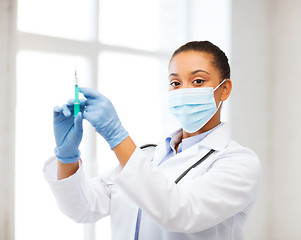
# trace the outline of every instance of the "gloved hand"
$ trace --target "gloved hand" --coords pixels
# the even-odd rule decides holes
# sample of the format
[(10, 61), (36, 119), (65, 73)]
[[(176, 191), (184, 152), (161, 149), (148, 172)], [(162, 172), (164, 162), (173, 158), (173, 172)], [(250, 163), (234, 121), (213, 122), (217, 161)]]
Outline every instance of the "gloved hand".
[[(75, 162), (79, 159), (80, 155), (79, 146), (82, 139), (83, 132), (82, 121), (83, 121), (82, 112), (79, 112), (76, 117), (73, 117), (73, 101), (69, 101), (68, 105), (63, 105), (62, 107), (58, 107), (58, 106), (54, 108), (53, 122), (55, 139), (56, 143), (56, 147), (54, 151), (56, 156), (61, 162), (66, 163), (71, 163)], [(81, 100), (81, 109), (85, 105), (85, 101)]]
[(113, 105), (110, 100), (98, 92), (92, 89), (88, 88), (79, 88), (79, 91), (84, 94), (87, 100), (86, 103), (86, 107), (83, 116), (86, 119), (93, 125), (98, 133), (103, 136), (108, 143), (112, 149), (118, 145), (128, 136), (128, 132), (123, 128)]

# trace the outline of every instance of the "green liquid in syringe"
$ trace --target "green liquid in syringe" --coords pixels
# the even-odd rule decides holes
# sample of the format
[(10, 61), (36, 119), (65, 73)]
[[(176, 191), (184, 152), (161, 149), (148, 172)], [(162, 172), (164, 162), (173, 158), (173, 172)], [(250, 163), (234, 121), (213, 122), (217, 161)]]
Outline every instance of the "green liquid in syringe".
[(80, 108), (79, 95), (79, 90), (78, 85), (75, 85), (75, 93), (74, 108), (74, 117), (80, 112)]

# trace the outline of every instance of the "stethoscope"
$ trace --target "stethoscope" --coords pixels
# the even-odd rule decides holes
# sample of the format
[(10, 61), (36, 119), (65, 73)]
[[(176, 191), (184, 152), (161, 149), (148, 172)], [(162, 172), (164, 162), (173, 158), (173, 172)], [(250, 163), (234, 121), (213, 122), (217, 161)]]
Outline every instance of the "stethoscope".
[[(175, 181), (176, 184), (192, 169), (196, 167), (210, 156), (215, 150), (213, 149), (211, 149), (208, 153), (199, 160), (184, 171)], [(139, 238), (140, 227), (141, 217), (141, 213), (142, 211), (139, 207), (138, 211), (136, 225), (135, 231), (135, 235), (134, 240), (138, 240)], [(158, 145), (152, 144), (147, 144), (140, 147), (141, 149), (149, 147), (155, 147)]]

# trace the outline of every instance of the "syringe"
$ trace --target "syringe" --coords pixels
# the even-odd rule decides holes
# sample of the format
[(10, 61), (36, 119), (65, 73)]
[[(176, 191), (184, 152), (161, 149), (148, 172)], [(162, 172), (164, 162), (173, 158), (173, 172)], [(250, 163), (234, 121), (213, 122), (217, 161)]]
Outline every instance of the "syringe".
[(75, 92), (74, 107), (74, 118), (80, 111), (80, 107), (79, 94), (78, 79), (76, 69), (75, 71), (75, 78), (74, 76), (75, 84)]

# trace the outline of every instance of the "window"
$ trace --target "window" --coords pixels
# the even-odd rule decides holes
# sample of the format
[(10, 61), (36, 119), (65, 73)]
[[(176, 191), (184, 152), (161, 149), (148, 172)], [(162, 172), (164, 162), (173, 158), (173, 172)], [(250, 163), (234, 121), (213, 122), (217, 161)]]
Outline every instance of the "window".
[[(161, 1), (121, 0), (55, 0), (51, 1), (41, 0), (18, 0), (18, 27), (19, 47), (17, 55), (17, 89), (16, 136), (16, 239), (70, 239), (79, 240), (110, 239), (109, 217), (101, 220), (96, 224), (76, 224), (61, 213), (58, 208), (41, 171), (44, 163), (52, 154), (55, 145), (52, 128), (52, 110), (54, 106), (64, 104), (69, 98), (73, 98), (73, 81), (74, 69), (76, 65), (80, 85), (96, 88), (111, 99), (123, 124), (138, 145), (157, 142), (166, 134), (176, 128), (177, 124), (166, 111), (167, 67), (170, 55), (178, 47), (187, 41), (197, 39), (209, 39), (229, 53), (230, 17), (230, 2), (221, 0), (192, 1), (174, 0)], [(88, 177), (96, 176), (100, 173), (109, 169), (118, 163), (108, 145), (102, 138), (97, 135), (89, 124), (85, 123), (83, 141), (81, 145), (85, 169)], [(204, 7), (211, 11), (203, 11)]]

